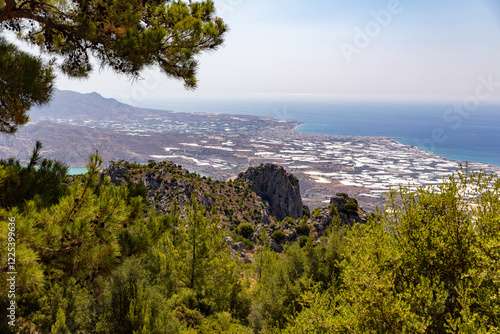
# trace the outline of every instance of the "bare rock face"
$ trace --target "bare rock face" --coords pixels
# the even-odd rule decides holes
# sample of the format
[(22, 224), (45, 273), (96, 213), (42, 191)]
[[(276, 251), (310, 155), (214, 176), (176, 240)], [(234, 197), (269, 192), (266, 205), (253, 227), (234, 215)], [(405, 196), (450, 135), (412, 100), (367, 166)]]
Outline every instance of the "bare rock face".
[(269, 204), (269, 211), (270, 215), (275, 217), (280, 221), (289, 216), (295, 219), (302, 217), (303, 213), (303, 204), (300, 193), (299, 180), (293, 175), (289, 173), (281, 166), (267, 163), (269, 164), (263, 164), (257, 167), (251, 167), (245, 172), (239, 173), (238, 178), (244, 180), (254, 192)]

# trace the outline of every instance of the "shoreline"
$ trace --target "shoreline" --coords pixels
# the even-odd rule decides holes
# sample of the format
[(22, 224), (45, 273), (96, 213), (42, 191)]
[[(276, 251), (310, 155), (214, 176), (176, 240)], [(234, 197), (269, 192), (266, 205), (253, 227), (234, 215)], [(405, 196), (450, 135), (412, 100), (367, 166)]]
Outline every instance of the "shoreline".
[(498, 172), (500, 172), (500, 166), (493, 164), (485, 162), (479, 161), (474, 161), (455, 159), (447, 157), (443, 155), (436, 154), (435, 152), (424, 150), (419, 147), (415, 145), (411, 145), (400, 141), (397, 139), (407, 139), (404, 137), (399, 137), (377, 136), (373, 136), (351, 135), (335, 135), (322, 133), (318, 133), (304, 132), (299, 130), (299, 127), (307, 123), (296, 121), (290, 121), (293, 122), (300, 122), (293, 130), (294, 131), (301, 134), (314, 135), (318, 135), (331, 136), (335, 138), (337, 137), (358, 138), (363, 138), (367, 139), (374, 138), (379, 138), (388, 139), (398, 143), (402, 145), (407, 146), (411, 148), (415, 148), (421, 151), (432, 155), (441, 158), (445, 159), (451, 162), (455, 162), (465, 164), (465, 163), (474, 164), (485, 165), (490, 167), (494, 169), (498, 169)]
[[(159, 150), (160, 146), (171, 147), (170, 143), (160, 144), (165, 141), (182, 145), (182, 141), (195, 141), (196, 137), (227, 138), (234, 138), (236, 145), (263, 155), (256, 147), (245, 147), (247, 140), (257, 140), (262, 136), (271, 139), (277, 136), (283, 138), (285, 131), (289, 137), (314, 141), (336, 140), (342, 142), (349, 140), (362, 141), (372, 140), (376, 142), (384, 141), (391, 146), (402, 145), (401, 149), (414, 152), (416, 156), (420, 155), (431, 156), (451, 162), (464, 162), (468, 159), (452, 158), (445, 154), (425, 150), (410, 144), (403, 136), (393, 136), (334, 135), (314, 132), (314, 122), (323, 119), (328, 123), (328, 115), (314, 109), (310, 111), (312, 119), (308, 121), (291, 120), (291, 118), (304, 118), (298, 114), (287, 112), (286, 106), (264, 115), (258, 105), (248, 105), (242, 113), (227, 107), (225, 112), (199, 112), (144, 108), (139, 108), (115, 103), (98, 95), (85, 95), (69, 92), (61, 92), (60, 95), (80, 102), (85, 101), (80, 110), (73, 110), (69, 114), (64, 101), (53, 100), (51, 109), (34, 109), (30, 114), (33, 123), (20, 131), (28, 141), (25, 143), (14, 142), (8, 138), (3, 139), (5, 150), (3, 155), (11, 157), (13, 152), (29, 152), (31, 148), (28, 142), (39, 138), (50, 147), (52, 158), (61, 158), (72, 168), (83, 168), (89, 153), (99, 149), (108, 160), (146, 161), (151, 156), (161, 156), (165, 153)], [(209, 155), (223, 157), (228, 154), (223, 151), (216, 151), (208, 146), (221, 146), (214, 141), (211, 145), (199, 142), (197, 148), (207, 146), (208, 150), (212, 150)], [(471, 163), (499, 170), (500, 166), (472, 159)], [(304, 131), (301, 127), (307, 124), (312, 124), (313, 131)], [(98, 110), (115, 110), (110, 114), (103, 114)], [(251, 160), (256, 157), (243, 152), (239, 155), (248, 155)], [(192, 150), (197, 159), (204, 158), (197, 153)], [(186, 147), (177, 145), (181, 150), (186, 151)], [(78, 141), (78, 145), (69, 144)], [(204, 141), (213, 142), (212, 138)], [(229, 150), (231, 145), (224, 148)]]
[[(250, 167), (266, 163), (280, 164), (299, 178), (304, 202), (311, 207), (316, 207), (338, 192), (346, 192), (359, 199), (363, 207), (372, 208), (381, 203), (383, 194), (391, 188), (401, 184), (413, 187), (436, 185), (460, 168), (460, 161), (440, 156), (400, 142), (395, 138), (383, 136), (353, 136), (310, 133), (300, 131), (301, 122), (254, 115), (214, 113), (187, 113), (163, 111), (154, 112), (133, 109), (128, 113), (121, 113), (119, 118), (104, 119), (92, 117), (93, 110), (83, 120), (53, 116), (56, 120), (49, 119), (21, 128), (15, 141), (8, 137), (0, 137), (0, 149), (5, 146), (2, 155), (8, 157), (23, 152), (27, 158), (35, 139), (43, 142), (48, 154), (47, 158), (62, 161), (81, 172), (88, 161), (88, 154), (98, 149), (106, 161), (124, 160), (144, 164), (151, 160), (170, 160), (190, 171), (209, 176), (214, 179), (227, 180)], [(475, 170), (491, 171), (498, 173), (500, 169), (495, 165), (473, 162), (468, 165)]]

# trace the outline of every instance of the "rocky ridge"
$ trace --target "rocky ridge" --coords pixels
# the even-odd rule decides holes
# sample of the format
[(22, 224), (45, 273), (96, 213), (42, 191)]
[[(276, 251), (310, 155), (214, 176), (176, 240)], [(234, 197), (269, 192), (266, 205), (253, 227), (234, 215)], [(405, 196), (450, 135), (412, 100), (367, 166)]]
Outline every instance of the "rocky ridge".
[[(343, 226), (352, 226), (357, 223), (365, 223), (367, 219), (367, 213), (357, 205), (357, 200), (344, 193), (338, 193), (330, 199), (330, 205), (326, 205), (318, 208), (311, 213), (310, 217), (305, 216), (301, 219), (294, 220), (292, 219), (286, 219), (279, 224), (275, 224), (265, 225), (261, 224), (256, 227), (255, 232), (252, 236), (252, 241), (256, 242), (259, 235), (260, 229), (264, 228), (270, 237), (268, 241), (274, 250), (280, 252), (282, 251), (282, 244), (289, 242), (297, 242), (301, 236), (308, 237), (311, 235), (316, 240), (322, 237), (325, 231), (334, 223)], [(285, 236), (279, 243), (271, 237), (277, 230), (281, 230)]]
[(103, 177), (108, 176), (115, 185), (124, 185), (146, 198), (148, 202), (154, 206), (159, 213), (163, 214), (170, 213), (175, 200), (182, 211), (186, 204), (191, 201), (191, 197), (195, 195), (198, 203), (210, 210), (215, 207), (221, 217), (222, 222), (226, 223), (231, 230), (244, 222), (255, 224), (270, 224), (271, 220), (267, 208), (260, 198), (245, 185), (242, 181), (228, 182), (216, 180), (190, 172), (171, 162), (158, 162), (151, 161), (146, 165), (133, 164), (121, 161), (117, 163), (111, 162), (109, 167), (102, 171)]
[[(101, 172), (103, 179), (106, 175), (116, 185), (126, 185), (135, 195), (142, 195), (161, 214), (170, 213), (176, 201), (182, 211), (190, 201), (192, 196), (196, 196), (198, 202), (209, 210), (215, 207), (228, 231), (226, 239), (234, 254), (245, 258), (255, 245), (260, 243), (263, 235), (267, 235), (266, 240), (275, 251), (281, 252), (285, 242), (296, 242), (301, 238), (319, 239), (332, 223), (351, 226), (356, 223), (366, 222), (367, 213), (359, 207), (357, 200), (344, 193), (339, 193), (330, 198), (330, 204), (319, 208), (310, 213), (307, 207), (303, 206), (299, 190), (299, 181), (291, 174), (286, 172), (282, 166), (267, 164), (248, 169), (235, 180), (223, 181), (215, 180), (190, 172), (171, 162), (151, 162), (146, 165), (133, 164), (121, 161), (117, 163), (111, 162), (109, 167)], [(250, 235), (242, 236), (238, 228), (244, 222), (252, 229)]]

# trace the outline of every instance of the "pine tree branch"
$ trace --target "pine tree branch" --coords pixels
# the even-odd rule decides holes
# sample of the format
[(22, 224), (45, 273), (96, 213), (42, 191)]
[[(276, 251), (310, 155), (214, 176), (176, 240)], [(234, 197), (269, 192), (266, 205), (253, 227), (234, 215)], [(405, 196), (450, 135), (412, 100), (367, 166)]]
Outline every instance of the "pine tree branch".
[(82, 241), (74, 241), (68, 244), (66, 244), (62, 243), (60, 247), (61, 248), (56, 249), (48, 248), (50, 247), (36, 246), (32, 246), (38, 251), (47, 251), (53, 254), (55, 253), (68, 252), (82, 245)]
[(16, 4), (16, 1), (14, 0), (5, 0), (5, 3), (6, 5), (3, 10), (7, 10), (7, 11), (13, 8), (15, 8)]
[(57, 24), (43, 16), (34, 14), (27, 10), (16, 8), (14, 8), (9, 11), (0, 12), (0, 22), (10, 19), (29, 19), (53, 28), (57, 28), (63, 30), (67, 29), (68, 26)]
[[(46, 26), (44, 28), (52, 28), (68, 36), (71, 34), (71, 26), (69, 25), (56, 23), (52, 20), (48, 19), (48, 17), (55, 16), (63, 19), (66, 15), (58, 10), (56, 7), (43, 3), (30, 1), (21, 3), (17, 8), (15, 0), (6, 0), (6, 7), (0, 11), (0, 23), (7, 20), (16, 19), (28, 19), (39, 23)], [(28, 9), (22, 8), (29, 4), (38, 8), (43, 15), (35, 14), (32, 9)]]

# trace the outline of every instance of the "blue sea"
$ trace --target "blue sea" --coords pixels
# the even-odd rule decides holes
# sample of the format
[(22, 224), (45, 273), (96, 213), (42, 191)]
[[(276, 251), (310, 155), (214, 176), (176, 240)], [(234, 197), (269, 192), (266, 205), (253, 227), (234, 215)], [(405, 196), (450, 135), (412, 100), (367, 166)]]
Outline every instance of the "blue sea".
[(362, 103), (329, 101), (310, 98), (248, 99), (223, 100), (219, 99), (187, 99), (151, 100), (140, 106), (169, 110), (195, 112), (214, 112), (230, 114), (244, 114), (273, 117), (278, 119), (299, 121), (305, 123), (296, 130), (306, 133), (319, 134), (369, 136), (383, 136), (390, 137), (406, 145), (413, 145), (437, 155), (455, 160), (481, 162), (500, 166), (500, 105), (482, 104), (473, 108), (451, 103), (432, 104), (414, 103)]
[(69, 168), (68, 173), (68, 175), (76, 175), (83, 174), (87, 173), (87, 168)]

